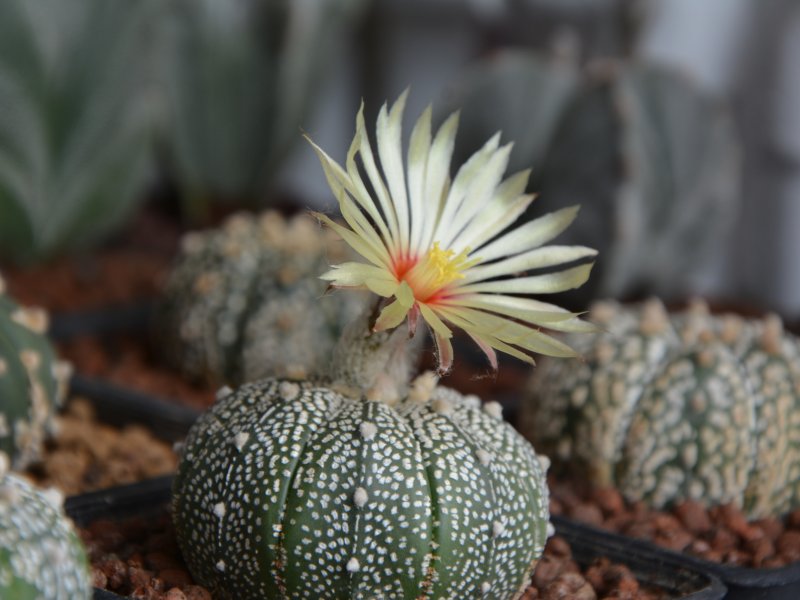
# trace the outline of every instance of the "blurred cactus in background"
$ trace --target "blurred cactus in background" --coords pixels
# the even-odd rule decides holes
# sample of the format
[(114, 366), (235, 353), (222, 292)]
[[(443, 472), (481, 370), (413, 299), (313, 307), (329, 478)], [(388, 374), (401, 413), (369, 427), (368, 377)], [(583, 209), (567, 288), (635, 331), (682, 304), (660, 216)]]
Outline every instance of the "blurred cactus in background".
[(67, 3), (50, 0), (4, 0), (0, 5), (0, 195), (0, 253), (22, 263), (43, 259), (63, 250), (86, 245), (112, 230), (128, 215), (141, 195), (148, 167), (150, 120), (146, 79), (151, 1), (77, 0)]
[(633, 62), (605, 61), (588, 69), (585, 83), (562, 115), (539, 177), (537, 212), (580, 203), (583, 212), (568, 235), (600, 249), (592, 291), (595, 296), (619, 297), (648, 293), (672, 299), (702, 290), (705, 273), (723, 251), (739, 208), (740, 148), (729, 115), (723, 106), (698, 91), (688, 79), (660, 66)]
[(365, 0), (243, 0), (239, 1), (203, 0), (173, 0), (167, 36), (168, 43), (162, 73), (168, 110), (166, 131), (171, 165), (181, 194), (184, 209), (190, 217), (202, 217), (211, 200), (233, 200), (240, 204), (258, 205), (262, 203), (266, 185), (292, 143), (300, 139), (300, 127), (307, 110), (315, 99), (315, 84), (322, 78), (328, 57), (338, 38), (359, 12)]
[(460, 107), (462, 123), (459, 144), (461, 158), (465, 159), (497, 131), (502, 131), (505, 138), (515, 140), (509, 167), (510, 172), (526, 169), (538, 171), (549, 141), (568, 100), (578, 84), (580, 74), (574, 53), (566, 38), (562, 44), (547, 55), (532, 51), (518, 50), (502, 51), (479, 63), (449, 90), (446, 109), (442, 114), (449, 114)]
[(740, 147), (728, 112), (722, 104), (700, 92), (686, 77), (661, 66), (626, 60), (595, 60), (582, 69), (557, 54), (547, 58), (533, 51), (506, 52), (491, 58), (454, 85), (452, 94), (463, 104), (462, 123), (467, 135), (458, 141), (464, 153), (472, 148), (472, 139), (499, 130), (520, 140), (513, 152), (514, 169), (533, 168), (531, 191), (541, 194), (534, 205), (536, 214), (581, 204), (581, 215), (563, 243), (583, 242), (599, 249), (596, 276), (579, 296), (581, 305), (590, 297), (623, 297), (647, 293), (673, 299), (704, 291), (704, 277), (724, 250), (739, 208)]

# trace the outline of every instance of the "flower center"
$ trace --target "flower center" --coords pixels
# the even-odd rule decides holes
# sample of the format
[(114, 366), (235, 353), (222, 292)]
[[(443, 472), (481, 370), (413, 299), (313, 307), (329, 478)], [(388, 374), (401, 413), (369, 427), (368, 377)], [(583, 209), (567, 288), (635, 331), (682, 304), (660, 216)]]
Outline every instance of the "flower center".
[(467, 259), (469, 248), (456, 255), (454, 251), (441, 249), (438, 242), (435, 242), (430, 250), (416, 264), (400, 277), (408, 283), (414, 293), (416, 300), (424, 303), (434, 301), (448, 285), (457, 280), (464, 278), (463, 271), (475, 262)]

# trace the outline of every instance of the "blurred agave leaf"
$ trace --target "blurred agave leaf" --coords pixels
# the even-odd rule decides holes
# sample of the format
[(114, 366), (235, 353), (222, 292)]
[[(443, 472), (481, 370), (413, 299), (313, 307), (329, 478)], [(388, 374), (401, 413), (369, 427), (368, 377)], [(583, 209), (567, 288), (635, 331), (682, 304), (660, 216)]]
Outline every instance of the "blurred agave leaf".
[(269, 179), (292, 143), (298, 140), (303, 117), (315, 98), (315, 85), (321, 78), (332, 48), (364, 4), (366, 0), (173, 0), (168, 38), (170, 42), (162, 72), (168, 109), (168, 142), (173, 165), (187, 210), (196, 214), (206, 210), (211, 200), (226, 199), (252, 204), (259, 203)]
[(675, 299), (697, 292), (708, 269), (723, 251), (739, 207), (740, 146), (728, 112), (721, 104), (699, 92), (686, 77), (658, 65), (606, 61), (589, 70), (588, 79), (562, 116), (542, 168), (536, 214), (580, 203), (582, 213), (564, 237), (564, 244), (576, 241), (597, 248), (600, 252), (589, 288), (595, 296), (614, 297), (647, 293)]
[(537, 171), (559, 118), (579, 81), (579, 72), (570, 51), (556, 52), (546, 55), (531, 51), (507, 50), (496, 54), (479, 64), (470, 71), (448, 91), (446, 105), (448, 113), (460, 107), (461, 115), (457, 150), (461, 159), (465, 159), (497, 131), (502, 131), (505, 139), (515, 141), (509, 168), (510, 172), (528, 168)]
[(44, 259), (63, 249), (88, 245), (120, 224), (129, 215), (141, 193), (148, 171), (149, 139), (151, 119), (146, 84), (150, 14), (153, 5), (150, 1), (102, 0), (3, 0), (0, 4), (0, 251), (18, 262)]

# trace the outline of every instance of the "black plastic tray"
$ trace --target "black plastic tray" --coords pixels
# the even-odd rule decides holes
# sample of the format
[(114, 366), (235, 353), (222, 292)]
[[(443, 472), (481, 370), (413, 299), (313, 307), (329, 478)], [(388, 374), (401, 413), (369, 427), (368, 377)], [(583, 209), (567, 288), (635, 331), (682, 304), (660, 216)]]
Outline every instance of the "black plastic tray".
[[(570, 543), (575, 561), (588, 566), (595, 558), (603, 556), (613, 561), (627, 565), (641, 583), (666, 590), (672, 598), (682, 598), (688, 600), (717, 600), (725, 597), (726, 588), (714, 575), (695, 568), (681, 559), (680, 555), (672, 555), (651, 547), (633, 549), (619, 536), (612, 536), (605, 533), (562, 518), (554, 517), (553, 522), (557, 532)], [(160, 512), (170, 499), (172, 476), (164, 476), (146, 481), (71, 497), (65, 501), (65, 511), (80, 526), (85, 526), (98, 519), (122, 519), (134, 516), (148, 516)], [(103, 590), (95, 589), (95, 600), (116, 600), (122, 596)]]

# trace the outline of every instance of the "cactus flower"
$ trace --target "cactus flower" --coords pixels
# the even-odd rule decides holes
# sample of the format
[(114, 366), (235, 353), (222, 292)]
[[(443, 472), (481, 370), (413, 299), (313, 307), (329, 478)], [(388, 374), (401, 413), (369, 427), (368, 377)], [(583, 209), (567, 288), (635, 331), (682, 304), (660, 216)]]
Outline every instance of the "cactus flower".
[(340, 225), (324, 215), (316, 215), (339, 234), (366, 262), (346, 262), (335, 266), (321, 277), (334, 288), (366, 288), (385, 299), (372, 326), (373, 331), (391, 330), (406, 321), (412, 336), (420, 316), (431, 330), (436, 343), (439, 371), (445, 373), (452, 367), (452, 328), (463, 329), (482, 349), (494, 370), (497, 366), (496, 350), (533, 364), (532, 353), (563, 357), (575, 355), (572, 349), (539, 329), (573, 332), (591, 330), (592, 326), (556, 305), (525, 297), (531, 294), (555, 293), (577, 287), (585, 282), (593, 265), (584, 261), (597, 251), (581, 246), (546, 245), (574, 220), (578, 207), (562, 209), (514, 228), (510, 227), (535, 198), (525, 192), (530, 170), (521, 171), (503, 179), (513, 144), (500, 145), (500, 132), (493, 136), (457, 172), (451, 181), (450, 166), (459, 115), (455, 112), (433, 134), (431, 106), (424, 111), (411, 132), (405, 165), (402, 146), (402, 120), (407, 94), (403, 93), (391, 107), (381, 107), (376, 126), (377, 157), (373, 152), (364, 123), (363, 105), (357, 116), (355, 134), (343, 168), (312, 142), (347, 225)]

